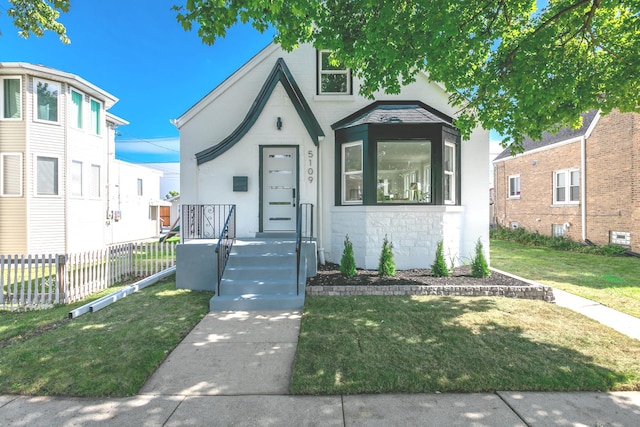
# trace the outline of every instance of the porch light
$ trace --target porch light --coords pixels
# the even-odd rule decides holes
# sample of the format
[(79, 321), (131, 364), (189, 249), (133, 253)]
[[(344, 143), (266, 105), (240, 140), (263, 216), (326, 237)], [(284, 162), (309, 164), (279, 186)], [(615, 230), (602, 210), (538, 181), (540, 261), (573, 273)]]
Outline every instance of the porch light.
[(281, 130), (282, 128), (283, 123), (281, 117), (277, 117), (276, 125), (277, 129), (277, 130)]

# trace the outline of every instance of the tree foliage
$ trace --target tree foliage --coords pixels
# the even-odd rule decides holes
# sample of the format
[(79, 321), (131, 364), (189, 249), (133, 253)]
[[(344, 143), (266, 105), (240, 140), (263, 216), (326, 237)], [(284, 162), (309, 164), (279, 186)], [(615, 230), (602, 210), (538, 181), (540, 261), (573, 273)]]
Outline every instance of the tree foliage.
[(62, 42), (66, 44), (70, 43), (70, 39), (67, 35), (65, 26), (58, 21), (61, 12), (65, 13), (70, 11), (70, 0), (9, 0), (11, 6), (7, 11), (7, 15), (12, 19), (14, 24), (19, 30), (19, 35), (25, 38), (29, 38), (32, 35), (39, 37), (43, 36), (46, 30), (52, 31), (57, 34)]
[(175, 8), (178, 20), (187, 31), (195, 27), (203, 42), (211, 44), (237, 22), (249, 23), (261, 32), (273, 26), (276, 32), (275, 41), (288, 50), (302, 43), (312, 43), (315, 47), (332, 50), (336, 61), (346, 63), (363, 81), (361, 94), (371, 97), (378, 89), (397, 94), (402, 84), (413, 82), (422, 70), (434, 81), (440, 82), (451, 95), (450, 101), (461, 110), (456, 123), (466, 138), (477, 124), (505, 135), (504, 146), (511, 142), (513, 152), (519, 151), (524, 137), (540, 138), (542, 131), (552, 131), (559, 127), (580, 125), (580, 113), (596, 108), (606, 113), (615, 108), (625, 111), (640, 111), (640, 0), (550, 0), (545, 8), (537, 10), (535, 0), (401, 0), (387, 1), (353, 0), (190, 0)]

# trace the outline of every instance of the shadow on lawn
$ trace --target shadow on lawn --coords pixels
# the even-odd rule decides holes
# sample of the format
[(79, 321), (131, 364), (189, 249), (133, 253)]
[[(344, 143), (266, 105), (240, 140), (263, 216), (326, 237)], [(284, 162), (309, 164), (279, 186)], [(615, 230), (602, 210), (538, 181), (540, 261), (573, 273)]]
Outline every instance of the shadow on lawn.
[(476, 392), (502, 390), (521, 390), (558, 391), (626, 389), (639, 387), (638, 372), (617, 372), (597, 364), (591, 356), (562, 344), (565, 340), (557, 330), (546, 331), (538, 327), (526, 328), (527, 322), (535, 322), (535, 316), (517, 310), (538, 309), (538, 303), (506, 304), (493, 299), (420, 298), (410, 297), (357, 297), (351, 298), (314, 297), (308, 299), (303, 316), (291, 390), (296, 394), (346, 394), (359, 393)]

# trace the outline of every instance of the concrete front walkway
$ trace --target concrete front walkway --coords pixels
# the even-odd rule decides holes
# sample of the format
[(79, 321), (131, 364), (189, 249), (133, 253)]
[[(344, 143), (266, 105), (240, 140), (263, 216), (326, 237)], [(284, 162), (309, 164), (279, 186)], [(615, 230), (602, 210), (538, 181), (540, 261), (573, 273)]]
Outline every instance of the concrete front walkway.
[(270, 311), (266, 312), (210, 312), (169, 356), (144, 386), (139, 395), (129, 398), (95, 399), (0, 396), (0, 426), (343, 426), (505, 426), (622, 426), (637, 427), (640, 423), (640, 392), (596, 393), (556, 393), (510, 392), (467, 394), (356, 395), (344, 396), (289, 396), (288, 390), (301, 319), (299, 311)]

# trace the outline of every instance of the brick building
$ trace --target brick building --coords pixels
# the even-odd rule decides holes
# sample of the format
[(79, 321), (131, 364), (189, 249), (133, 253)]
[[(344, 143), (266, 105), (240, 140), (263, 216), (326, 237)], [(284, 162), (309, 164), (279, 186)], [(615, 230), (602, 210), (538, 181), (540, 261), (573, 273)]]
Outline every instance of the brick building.
[(523, 227), (528, 231), (549, 235), (563, 235), (577, 241), (588, 240), (598, 245), (612, 243), (627, 246), (631, 251), (640, 253), (640, 114), (612, 112), (605, 116), (594, 110), (583, 114), (583, 126), (578, 129), (563, 128), (554, 134), (543, 134), (542, 140), (534, 141), (529, 139), (524, 141), (524, 152), (512, 157), (507, 147), (494, 161), (494, 182), (495, 190), (494, 223), (506, 227)]

